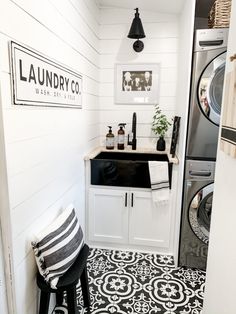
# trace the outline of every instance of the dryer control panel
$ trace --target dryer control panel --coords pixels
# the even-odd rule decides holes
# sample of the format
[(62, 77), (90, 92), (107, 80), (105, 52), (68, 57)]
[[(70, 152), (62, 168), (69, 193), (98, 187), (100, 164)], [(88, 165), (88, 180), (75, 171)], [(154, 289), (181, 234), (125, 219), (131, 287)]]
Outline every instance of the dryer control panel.
[(209, 161), (188, 160), (187, 160), (186, 162), (185, 179), (194, 181), (197, 180), (197, 181), (214, 180), (215, 170), (215, 162)]
[(195, 39), (194, 52), (206, 50), (208, 50), (220, 48), (225, 48), (227, 47), (228, 33), (228, 28), (223, 28), (221, 29), (202, 29), (196, 30), (195, 35)]

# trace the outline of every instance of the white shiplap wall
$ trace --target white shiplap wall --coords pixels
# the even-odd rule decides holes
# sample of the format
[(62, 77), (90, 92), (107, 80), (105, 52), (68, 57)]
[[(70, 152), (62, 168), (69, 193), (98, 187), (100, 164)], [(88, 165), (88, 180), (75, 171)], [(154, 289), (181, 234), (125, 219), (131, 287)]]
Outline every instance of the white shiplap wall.
[[(177, 68), (178, 52), (178, 41), (179, 37), (178, 24), (178, 16), (148, 11), (141, 11), (140, 14), (146, 36), (143, 40), (145, 47), (141, 53), (135, 53), (132, 47), (134, 40), (126, 38), (134, 16), (134, 10), (112, 8), (102, 8), (100, 16), (100, 39), (100, 69), (100, 123), (101, 144), (105, 144), (105, 136), (107, 132), (107, 125), (113, 125), (113, 134), (117, 135), (118, 123), (123, 122), (127, 123), (126, 130), (126, 135), (131, 129), (132, 113), (137, 112), (137, 138), (139, 147), (155, 147), (156, 143), (156, 137), (151, 131), (151, 125), (154, 109), (154, 105), (118, 105), (114, 103), (114, 79), (115, 75), (114, 71), (116, 63), (161, 63), (160, 106), (164, 113), (170, 118), (174, 117), (176, 102)], [(171, 134), (171, 129), (167, 135), (167, 142)]]
[[(85, 221), (84, 168), (83, 157), (85, 153), (99, 144), (98, 98), (99, 92), (99, 39), (98, 28), (99, 11), (93, 0), (67, 0), (63, 1), (51, 0), (36, 1), (24, 0), (1, 0), (0, 5), (1, 18), (0, 23), (0, 63), (1, 107), (4, 129), (4, 136), (7, 165), (7, 180), (9, 192), (9, 208), (5, 209), (10, 213), (11, 227), (13, 247), (12, 259), (15, 284), (16, 304), (16, 314), (36, 314), (36, 304), (35, 263), (30, 244), (33, 234), (40, 230), (57, 216), (61, 209), (72, 201), (78, 209), (78, 214), (84, 228)], [(73, 69), (83, 75), (83, 110), (72, 109), (12, 106), (9, 56), (8, 45), (10, 40), (18, 41)]]

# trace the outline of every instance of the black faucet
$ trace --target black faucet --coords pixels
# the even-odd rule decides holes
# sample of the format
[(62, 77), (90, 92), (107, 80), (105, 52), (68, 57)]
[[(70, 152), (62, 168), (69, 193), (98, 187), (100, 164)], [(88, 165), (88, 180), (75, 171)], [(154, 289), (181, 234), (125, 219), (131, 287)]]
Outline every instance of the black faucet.
[(137, 139), (136, 138), (136, 127), (137, 121), (136, 112), (133, 113), (132, 124), (132, 133), (133, 137), (131, 141), (129, 139), (129, 134), (128, 137), (128, 145), (132, 145), (132, 150), (136, 150)]

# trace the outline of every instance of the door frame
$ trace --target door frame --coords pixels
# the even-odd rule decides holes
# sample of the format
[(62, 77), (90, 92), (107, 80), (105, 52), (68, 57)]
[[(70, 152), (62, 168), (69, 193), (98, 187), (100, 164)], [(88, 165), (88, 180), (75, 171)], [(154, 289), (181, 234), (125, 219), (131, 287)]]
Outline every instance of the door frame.
[(6, 288), (8, 313), (17, 314), (16, 307), (15, 279), (14, 277), (13, 252), (12, 236), (11, 219), (9, 199), (7, 172), (6, 154), (5, 147), (4, 129), (3, 120), (2, 98), (1, 87), (2, 72), (0, 66), (0, 153), (0, 174), (1, 172), (0, 181), (0, 228), (3, 252), (3, 259), (5, 280)]

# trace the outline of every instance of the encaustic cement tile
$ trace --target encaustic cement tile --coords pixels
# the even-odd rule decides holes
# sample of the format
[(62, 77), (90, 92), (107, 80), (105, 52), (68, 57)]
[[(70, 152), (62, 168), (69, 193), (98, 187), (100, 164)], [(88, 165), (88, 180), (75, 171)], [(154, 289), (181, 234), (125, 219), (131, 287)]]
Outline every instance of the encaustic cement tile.
[[(87, 265), (89, 281), (91, 304), (90, 313), (95, 314), (147, 314), (200, 314), (202, 309), (205, 279), (205, 272), (198, 270), (194, 270), (174, 267), (173, 256), (145, 253), (98, 249), (91, 249)], [(87, 309), (83, 309), (83, 299), (81, 290), (78, 284), (77, 293), (77, 304), (79, 313), (88, 313)], [(53, 314), (62, 314), (67, 313), (66, 306), (55, 308)]]

